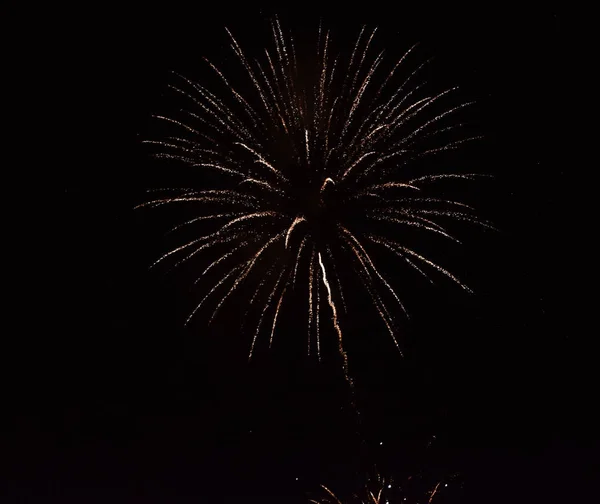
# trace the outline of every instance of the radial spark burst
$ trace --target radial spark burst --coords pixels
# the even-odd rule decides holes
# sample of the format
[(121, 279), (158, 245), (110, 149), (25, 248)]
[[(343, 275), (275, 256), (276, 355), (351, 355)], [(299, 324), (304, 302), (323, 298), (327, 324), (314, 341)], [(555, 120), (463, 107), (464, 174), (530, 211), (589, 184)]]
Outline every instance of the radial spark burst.
[(176, 74), (170, 87), (185, 106), (175, 114), (155, 116), (169, 132), (158, 139), (148, 141), (157, 157), (184, 163), (200, 174), (210, 173), (215, 186), (164, 190), (138, 207), (180, 206), (193, 213), (172, 230), (177, 233), (187, 230), (189, 237), (158, 258), (153, 266), (165, 262), (173, 268), (199, 264), (193, 285), (204, 287), (188, 317), (186, 325), (204, 312), (211, 323), (238, 292), (247, 293), (247, 315), (256, 315), (248, 356), (252, 357), (259, 334), (265, 333), (271, 343), (286, 304), (308, 304), (307, 316), (293, 324), (306, 324), (308, 352), (315, 351), (320, 357), (323, 335), (334, 333), (348, 378), (342, 328), (347, 318), (346, 303), (354, 287), (346, 282), (351, 275), (364, 287), (375, 311), (398, 348), (396, 317), (407, 313), (400, 294), (382, 266), (384, 256), (432, 281), (434, 275), (445, 277), (466, 291), (471, 290), (451, 272), (419, 249), (419, 239), (458, 241), (449, 225), (453, 220), (492, 227), (477, 217), (471, 207), (443, 194), (445, 186), (476, 179), (477, 174), (431, 170), (431, 161), (477, 137), (463, 135), (455, 115), (471, 103), (455, 102), (455, 88), (427, 94), (422, 74), (425, 63), (414, 60), (414, 46), (400, 58), (386, 65), (383, 52), (376, 54), (372, 48), (375, 30), (362, 29), (354, 45), (334, 53), (330, 33), (319, 27), (313, 52), (302, 60), (294, 39), (276, 19), (270, 23), (274, 44), (256, 59), (247, 54), (228, 29), (227, 34), (240, 71), (233, 78), (210, 61), (205, 62), (219, 84), (214, 89)]
[(423, 478), (418, 475), (409, 477), (399, 481), (376, 474), (375, 476), (369, 477), (363, 487), (347, 498), (338, 495), (324, 485), (320, 485), (322, 489), (321, 496), (315, 499), (308, 499), (313, 504), (433, 504), (445, 494), (452, 491), (453, 487), (460, 487), (461, 483), (457, 481), (456, 475), (446, 479), (436, 480), (426, 483)]

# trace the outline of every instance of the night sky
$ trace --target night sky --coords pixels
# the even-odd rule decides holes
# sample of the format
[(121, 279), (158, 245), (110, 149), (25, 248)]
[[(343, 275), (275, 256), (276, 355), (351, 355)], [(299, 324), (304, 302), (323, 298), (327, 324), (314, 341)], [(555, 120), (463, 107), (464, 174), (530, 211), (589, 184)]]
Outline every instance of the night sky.
[[(290, 4), (277, 10), (215, 2), (208, 7), (153, 9), (86, 7), (72, 14), (53, 12), (56, 69), (39, 77), (60, 83), (60, 159), (54, 163), (58, 185), (40, 215), (44, 226), (28, 272), (35, 272), (23, 298), (26, 317), (7, 333), (5, 413), (0, 434), (0, 501), (70, 503), (307, 502), (323, 483), (342, 494), (355, 488), (369, 471), (401, 477), (421, 473), (425, 491), (435, 481), (458, 474), (439, 497), (439, 503), (584, 502), (597, 478), (599, 448), (593, 400), (596, 374), (590, 331), (582, 323), (581, 283), (575, 188), (581, 181), (572, 160), (574, 116), (569, 99), (576, 91), (568, 39), (568, 21), (562, 10), (521, 11), (499, 5), (474, 10), (367, 3), (337, 10)], [(225, 25), (253, 55), (268, 42), (268, 18), (274, 13), (293, 33), (316, 34), (319, 16), (350, 49), (362, 25), (379, 26), (377, 41), (395, 59), (417, 41), (423, 58), (433, 56), (432, 71), (441, 86), (459, 84), (463, 96), (477, 99), (470, 119), (486, 138), (475, 151), (479, 170), (496, 178), (472, 186), (481, 214), (501, 228), (498, 233), (463, 227), (464, 247), (454, 248), (446, 261), (476, 292), (470, 297), (448, 282), (416, 282), (404, 294), (412, 317), (401, 322), (404, 358), (395, 353), (384, 325), (363, 308), (367, 298), (359, 291), (353, 297), (355, 318), (347, 336), (351, 375), (355, 381), (355, 410), (336, 352), (325, 353), (321, 363), (304, 351), (306, 311), (289, 312), (270, 352), (264, 344), (251, 363), (246, 362), (250, 336), (240, 332), (235, 303), (210, 331), (200, 322), (182, 327), (190, 305), (189, 281), (147, 269), (164, 250), (163, 234), (171, 222), (159, 215), (133, 211), (148, 187), (185, 183), (187, 171), (166, 169), (139, 144), (152, 127), (151, 115), (162, 108), (171, 70), (202, 79), (201, 56), (231, 59)]]

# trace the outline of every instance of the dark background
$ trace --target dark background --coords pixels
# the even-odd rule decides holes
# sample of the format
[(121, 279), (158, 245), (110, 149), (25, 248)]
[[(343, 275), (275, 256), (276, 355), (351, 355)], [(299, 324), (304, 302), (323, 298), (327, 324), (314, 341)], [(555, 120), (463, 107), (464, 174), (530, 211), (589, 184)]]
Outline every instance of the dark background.
[[(572, 160), (574, 115), (569, 101), (577, 89), (569, 45), (570, 20), (561, 9), (511, 10), (502, 5), (474, 9), (367, 5), (319, 8), (293, 4), (277, 9), (216, 4), (188, 8), (117, 8), (99, 4), (74, 11), (49, 13), (50, 41), (56, 48), (39, 78), (53, 82), (62, 91), (51, 97), (57, 103), (57, 159), (52, 160), (58, 186), (45, 191), (49, 201), (38, 214), (40, 237), (31, 247), (33, 279), (23, 293), (26, 309), (19, 324), (6, 331), (4, 415), (0, 440), (0, 494), (3, 502), (305, 502), (322, 483), (344, 494), (376, 467), (383, 473), (402, 476), (423, 473), (422, 490), (429, 489), (437, 478), (459, 474), (439, 496), (439, 502), (579, 502), (589, 497), (597, 471), (598, 437), (594, 430), (594, 360), (590, 330), (583, 327), (580, 302), (582, 262), (576, 187), (581, 181)], [(477, 293), (470, 297), (442, 281), (435, 287), (415, 285), (409, 304), (413, 319), (402, 324), (405, 358), (389, 350), (385, 327), (372, 316), (355, 320), (349, 330), (350, 370), (356, 381), (354, 410), (334, 352), (319, 362), (286, 343), (306, 336), (289, 311), (287, 328), (278, 332), (279, 343), (247, 364), (248, 335), (240, 334), (232, 318), (222, 317), (213, 331), (181, 327), (190, 298), (187, 283), (146, 270), (164, 248), (161, 238), (168, 222), (132, 211), (147, 187), (175, 181), (139, 147), (173, 70), (200, 77), (200, 57), (228, 54), (225, 24), (248, 51), (264, 46), (270, 14), (278, 13), (284, 26), (315, 35), (320, 15), (338, 39), (353, 42), (362, 24), (379, 26), (378, 43), (396, 57), (418, 40), (445, 84), (458, 84), (478, 100), (474, 118), (486, 137), (479, 155), (481, 170), (496, 178), (475, 187), (482, 214), (499, 225), (500, 234), (466, 230), (466, 247), (452, 258), (453, 271), (459, 271)], [(364, 300), (358, 292), (354, 301), (358, 309)]]

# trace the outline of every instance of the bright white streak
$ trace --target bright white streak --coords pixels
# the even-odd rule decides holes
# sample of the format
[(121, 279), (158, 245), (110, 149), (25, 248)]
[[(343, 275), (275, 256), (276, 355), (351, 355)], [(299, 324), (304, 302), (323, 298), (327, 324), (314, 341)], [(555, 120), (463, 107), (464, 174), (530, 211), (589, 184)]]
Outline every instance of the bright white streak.
[(337, 284), (337, 290), (340, 294), (340, 298), (344, 312), (347, 313), (347, 308), (345, 303), (343, 291), (341, 281), (337, 272), (335, 262), (333, 255), (329, 246), (326, 246), (327, 253), (330, 261), (331, 261), (333, 273)]
[(348, 360), (347, 355), (343, 347), (343, 338), (341, 329), (338, 320), (336, 307), (334, 303), (330, 286), (328, 281), (326, 269), (321, 256), (320, 251), (318, 254), (318, 259), (322, 272), (322, 279), (327, 291), (328, 301), (330, 307), (331, 307), (333, 319), (333, 324), (338, 337), (338, 349), (343, 360), (343, 368), (346, 381), (352, 386), (352, 380), (348, 373)]
[(321, 360), (320, 343), (320, 292), (319, 275), (319, 271), (320, 270), (316, 269), (315, 295), (315, 316), (316, 332), (317, 354), (319, 361)]

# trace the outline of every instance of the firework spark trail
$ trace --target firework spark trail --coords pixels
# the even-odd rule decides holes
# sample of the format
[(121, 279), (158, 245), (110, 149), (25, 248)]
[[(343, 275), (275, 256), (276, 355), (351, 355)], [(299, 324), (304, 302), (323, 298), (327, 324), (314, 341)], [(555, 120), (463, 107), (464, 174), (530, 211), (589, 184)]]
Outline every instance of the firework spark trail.
[[(255, 61), (260, 74), (266, 84), (269, 95), (273, 101), (272, 105), (266, 102), (265, 103), (265, 108), (272, 110), (273, 108), (277, 110), (277, 114), (276, 115), (284, 128), (285, 126), (285, 120), (274, 90), (269, 79), (266, 74), (260, 62)], [(272, 111), (271, 114), (275, 115)]]
[(476, 177), (485, 177), (490, 175), (478, 174), (475, 173), (471, 174), (445, 174), (427, 175), (412, 179), (407, 182), (410, 184), (417, 182), (422, 182), (435, 181), (443, 179), (456, 179), (475, 180)]
[(350, 76), (350, 72), (352, 68), (355, 56), (357, 51), (360, 44), (360, 41), (365, 30), (367, 26), (363, 26), (355, 44), (350, 59), (347, 69), (346, 77), (345, 77), (341, 95), (344, 95), (347, 85), (348, 79)]
[[(293, 121), (297, 129), (301, 129), (302, 114), (300, 110), (297, 92), (291, 73), (291, 66), (285, 38), (278, 19), (276, 18), (274, 23), (272, 23), (272, 27), (276, 43), (282, 71), (288, 97), (288, 102), (294, 114)], [(290, 71), (286, 74), (284, 69), (288, 69)], [(293, 42), (290, 36), (290, 40), (293, 49)], [(294, 55), (294, 65), (295, 63), (295, 52)]]
[(270, 278), (275, 269), (275, 265), (268, 268), (256, 287), (254, 292), (248, 303), (248, 307), (244, 314), (243, 319), (240, 330), (243, 332), (245, 331), (245, 326), (249, 315), (253, 308), (254, 303), (257, 300), (262, 288), (267, 282)]
[[(418, 135), (424, 130), (433, 124), (438, 122), (449, 115), (454, 113), (462, 109), (475, 103), (474, 101), (463, 103), (444, 112), (435, 116), (434, 118), (429, 120), (402, 139), (402, 144), (404, 144)], [(453, 88), (437, 95), (424, 105), (425, 108), (441, 97), (457, 88)], [(418, 112), (423, 109), (419, 109)]]
[(402, 198), (388, 199), (383, 201), (387, 202), (410, 203), (433, 203), (446, 204), (452, 206), (459, 206), (466, 209), (470, 210), (474, 210), (472, 206), (463, 203), (458, 201), (441, 199), (441, 198), (424, 197), (420, 198), (414, 198), (400, 197)]
[(392, 325), (391, 317), (383, 301), (373, 288), (373, 280), (368, 267), (358, 250), (351, 243), (347, 243), (355, 256), (357, 257), (362, 267), (362, 270), (357, 270), (358, 275), (370, 296), (377, 311), (380, 317), (386, 326), (393, 340), (401, 354), (402, 354), (395, 336), (395, 332)]
[(358, 165), (362, 160), (374, 154), (377, 154), (377, 152), (373, 151), (369, 152), (368, 152), (362, 156), (349, 167), (344, 173), (341, 177), (340, 180), (342, 180), (346, 178), (346, 177), (354, 167)]
[(269, 217), (276, 217), (284, 215), (277, 212), (267, 211), (259, 212), (245, 215), (238, 217), (227, 223), (218, 231), (221, 233), (229, 228), (234, 225), (240, 222), (245, 221), (251, 219), (255, 219)]
[[(230, 242), (236, 239), (244, 236), (243, 233), (234, 234), (227, 236), (228, 235), (223, 236), (222, 233), (223, 228), (212, 235), (210, 235), (207, 238), (215, 237), (210, 241), (200, 246), (178, 261), (171, 267), (171, 270), (190, 260), (202, 251), (206, 250), (216, 245), (220, 245), (225, 243)], [(158, 260), (161, 261), (167, 258), (167, 253)], [(154, 266), (158, 263), (156, 262), (151, 266)], [(182, 248), (177, 248), (176, 251), (178, 251)], [(172, 251), (170, 254), (175, 251)]]
[[(239, 233), (228, 236), (218, 236), (214, 239), (200, 246), (181, 259), (176, 262), (170, 267), (169, 271), (171, 271), (194, 257), (199, 253), (217, 245), (221, 245), (235, 240), (235, 239), (243, 237), (243, 233)], [(162, 256), (161, 260), (164, 260), (166, 254)], [(151, 267), (153, 267), (158, 263), (154, 263)], [(178, 251), (180, 250), (174, 249)]]
[(329, 31), (327, 31), (325, 38), (324, 50), (322, 60), (322, 67), (321, 76), (319, 82), (319, 105), (317, 110), (318, 112), (315, 117), (315, 122), (320, 123), (321, 116), (324, 110), (324, 100), (325, 84), (327, 72), (327, 52), (329, 40)]
[(286, 193), (279, 189), (264, 181), (251, 178), (247, 178), (238, 184), (238, 187), (244, 184), (253, 184), (272, 192), (276, 193), (282, 197), (286, 198)]
[[(155, 157), (181, 163), (221, 178), (226, 185), (215, 185), (211, 190), (171, 189), (135, 208), (156, 208), (174, 204), (202, 212), (169, 230), (200, 231), (200, 236), (189, 238), (160, 256), (150, 267), (171, 259), (175, 267), (187, 261), (205, 261), (193, 285), (225, 269), (187, 318), (186, 326), (211, 296), (224, 289), (207, 323), (211, 324), (222, 306), (244, 282), (253, 283), (244, 323), (257, 298), (264, 302), (250, 350), (251, 359), (266, 311), (274, 310), (269, 342), (271, 347), (278, 321), (281, 325), (286, 297), (303, 294), (295, 289), (297, 276), (308, 275), (308, 354), (315, 336), (317, 355), (321, 359), (321, 281), (325, 287), (348, 383), (348, 364), (339, 323), (338, 304), (347, 312), (338, 266), (347, 267), (359, 278), (399, 351), (394, 318), (382, 291), (388, 291), (403, 314), (408, 315), (400, 297), (377, 266), (379, 248), (392, 252), (409, 269), (434, 282), (428, 275), (430, 267), (471, 293), (451, 272), (398, 241), (398, 232), (411, 232), (417, 237), (432, 234), (460, 243), (448, 221), (495, 229), (491, 223), (477, 217), (472, 206), (443, 195), (443, 182), (476, 180), (481, 175), (470, 173), (414, 173), (411, 164), (429, 155), (428, 161), (438, 154), (460, 148), (480, 136), (464, 137), (463, 124), (454, 121), (473, 102), (457, 103), (455, 88), (425, 93), (420, 72), (429, 61), (409, 66), (417, 43), (386, 68), (384, 53), (373, 44), (377, 29), (361, 28), (348, 61), (342, 52), (335, 54), (330, 32), (319, 25), (315, 51), (309, 53), (314, 72), (298, 58), (294, 41), (276, 18), (269, 23), (273, 44), (257, 57), (245, 53), (231, 31), (225, 30), (237, 65), (241, 64), (242, 80), (230, 80), (226, 73), (204, 58), (226, 92), (219, 94), (176, 73), (177, 83), (168, 86), (174, 96), (192, 110), (181, 108), (176, 117), (153, 116), (173, 132), (158, 140), (145, 140)], [(371, 234), (371, 226), (375, 226), (384, 237)], [(210, 224), (203, 234), (201, 222)], [(255, 274), (265, 264), (265, 272)], [(371, 501), (381, 497), (372, 493)]]
[[(293, 37), (290, 33), (289, 38), (290, 48), (292, 56), (291, 62), (292, 60), (291, 71), (296, 81), (298, 77), (297, 60), (294, 41)], [(297, 91), (295, 89), (295, 94), (299, 116), (300, 122), (304, 121), (304, 117), (300, 99)]]
[(397, 156), (401, 156), (407, 153), (407, 150), (403, 149), (379, 157), (371, 164), (362, 171), (357, 178), (359, 180), (366, 177), (376, 166), (381, 164), (388, 160)]
[(376, 59), (364, 80), (363, 83), (359, 89), (351, 107), (346, 124), (342, 132), (342, 136), (346, 133), (351, 123), (357, 108), (359, 105), (366, 89), (371, 81), (372, 76), (381, 62), (383, 54), (383, 51)]
[[(196, 143), (189, 142), (189, 144), (183, 141), (186, 145), (190, 145), (195, 148), (187, 148), (177, 144), (178, 143), (171, 143), (163, 141), (145, 140), (140, 143), (147, 144), (151, 144), (158, 145), (175, 150), (179, 150), (179, 151), (193, 155), (200, 153), (209, 153), (213, 154), (216, 152), (211, 150), (198, 148)], [(182, 157), (182, 159), (190, 159), (188, 158)], [(180, 138), (177, 140), (181, 142)], [(160, 156), (160, 154), (157, 155)]]
[(419, 209), (414, 212), (427, 215), (436, 215), (441, 216), (450, 217), (457, 220), (464, 220), (472, 223), (477, 224), (486, 228), (497, 231), (498, 229), (491, 224), (487, 222), (476, 218), (469, 214), (463, 212), (453, 211), (427, 210), (428, 209)]
[[(404, 183), (390, 182), (386, 182), (388, 183), (372, 185), (368, 189), (371, 191), (384, 189), (401, 188), (406, 188), (419, 191), (420, 189), (419, 187), (414, 185)], [(371, 194), (364, 192), (359, 192), (356, 196), (360, 196), (364, 194)]]
[(368, 474), (362, 488), (358, 488), (348, 496), (348, 500), (342, 497), (338, 497), (335, 493), (323, 484), (319, 486), (324, 490), (322, 498), (308, 500), (314, 504), (379, 504), (400, 503), (415, 504), (422, 502), (433, 504), (435, 498), (441, 494), (444, 489), (448, 486), (448, 482), (442, 486), (443, 481), (449, 481), (458, 475), (454, 474), (449, 479), (443, 478), (428, 477), (427, 479), (436, 483), (425, 482), (423, 470), (416, 474), (410, 475), (401, 482), (396, 481), (392, 478), (383, 478), (377, 471), (374, 477)]
[(314, 272), (315, 249), (313, 245), (313, 247), (310, 259), (309, 274), (309, 285), (308, 290), (309, 297), (308, 304), (309, 302), (308, 327), (308, 353), (310, 356), (311, 342), (311, 334), (313, 322), (313, 294)]
[(255, 155), (256, 159), (256, 163), (263, 165), (270, 169), (276, 176), (286, 182), (288, 181), (285, 176), (270, 163), (259, 153), (250, 147), (243, 143), (237, 142), (233, 143), (239, 145)]
[(168, 235), (186, 226), (188, 226), (197, 222), (207, 220), (213, 220), (221, 218), (237, 217), (240, 213), (226, 213), (224, 214), (217, 214), (205, 216), (201, 216), (193, 218), (189, 220), (179, 224), (173, 227), (164, 234)]
[(299, 117), (300, 116), (297, 105), (297, 97), (291, 76), (286, 70), (290, 68), (290, 62), (284, 36), (278, 19), (276, 18), (271, 24), (279, 62), (280, 73), (282, 74), (284, 84), (287, 95), (287, 99), (285, 102), (290, 108), (293, 115), (289, 114), (290, 122), (294, 124), (298, 127), (300, 126)]
[[(388, 119), (390, 126), (387, 134), (390, 136), (402, 126), (425, 110), (433, 105), (438, 101), (449, 93), (457, 89), (456, 87), (443, 91), (432, 97), (426, 97), (414, 103), (400, 112), (396, 117), (392, 118), (395, 108), (389, 113)], [(451, 112), (461, 109), (457, 107), (447, 113), (438, 115), (434, 118), (415, 130), (410, 134), (402, 138), (398, 145), (403, 145), (416, 136), (426, 127), (440, 120)]]
[(275, 49), (277, 53), (277, 58), (279, 62), (279, 66), (283, 79), (282, 79), (285, 86), (285, 91), (287, 95), (287, 100), (283, 100), (290, 108), (293, 114), (288, 112), (288, 117), (290, 118), (290, 122), (295, 123), (297, 118), (297, 116), (294, 105), (296, 101), (292, 92), (292, 87), (284, 69), (289, 68), (289, 61), (287, 57), (287, 51), (285, 45), (285, 41), (281, 32), (281, 28), (277, 19), (275, 22), (270, 24), (273, 31), (273, 39), (275, 42)]
[[(369, 255), (357, 238), (349, 231), (345, 228), (341, 227), (342, 231), (346, 234), (351, 242), (351, 246), (356, 250), (357, 248), (361, 252), (363, 257), (371, 268), (371, 269), (380, 280), (384, 284), (400, 306), (407, 317), (409, 316), (403, 304), (394, 290), (389, 284), (382, 276), (377, 269), (373, 263)], [(397, 342), (394, 337), (397, 346), (398, 346)], [(355, 252), (359, 255), (358, 252)]]
[[(320, 362), (321, 359), (320, 334), (320, 285), (319, 281), (320, 275), (318, 269), (315, 269), (315, 315), (316, 335), (317, 355)], [(320, 252), (319, 257), (320, 259)]]
[(342, 306), (345, 313), (347, 312), (347, 308), (345, 302), (342, 285), (336, 269), (335, 262), (333, 255), (329, 246), (327, 246), (326, 249), (329, 260), (332, 265), (333, 275), (336, 281), (337, 287), (337, 292), (339, 293)]
[(186, 320), (185, 325), (188, 325), (196, 313), (201, 307), (208, 297), (221, 285), (233, 274), (242, 269), (243, 265), (236, 265), (212, 288), (198, 304), (190, 314)]
[(326, 154), (325, 163), (325, 167), (327, 166), (327, 162), (329, 158), (330, 153), (329, 148), (329, 135), (331, 128), (331, 124), (335, 110), (335, 107), (338, 101), (338, 96), (333, 101), (330, 112), (326, 130), (325, 135), (325, 150)]
[[(220, 159), (224, 160), (235, 165), (239, 165), (236, 160), (232, 159), (228, 153), (223, 153), (202, 147), (198, 142), (186, 139), (176, 136), (168, 136), (163, 141), (149, 140), (145, 140), (140, 143), (145, 144), (160, 145), (171, 149), (189, 153), (195, 156), (206, 154), (208, 158)], [(154, 157), (161, 157), (161, 153), (157, 153)], [(187, 158), (181, 157), (182, 160)]]
[(333, 498), (334, 498), (337, 504), (342, 504), (342, 503), (331, 490), (324, 485), (321, 485), (324, 490)]
[(219, 98), (202, 86), (189, 80), (184, 76), (175, 72), (172, 73), (182, 79), (196, 90), (201, 96), (207, 100), (212, 107), (218, 112), (221, 117), (225, 116), (228, 120), (231, 126), (238, 129), (239, 132), (248, 139), (252, 138), (252, 134), (234, 114), (229, 107), (226, 106)]
[(323, 204), (323, 200), (324, 194), (328, 187), (332, 185), (335, 186), (335, 182), (332, 178), (328, 177), (324, 180), (319, 192), (321, 204)]
[[(249, 301), (249, 305), (253, 304), (257, 298), (260, 291), (263, 286), (267, 281), (275, 269), (275, 265), (272, 265), (266, 272), (258, 284), (253, 295), (252, 296)], [(249, 306), (248, 310), (245, 315), (247, 316), (251, 308)]]
[(204, 135), (195, 129), (188, 125), (174, 119), (159, 115), (153, 115), (152, 117), (156, 119), (162, 120), (176, 125), (200, 137), (203, 137)]
[[(458, 239), (449, 234), (438, 225), (428, 225), (416, 220), (405, 219), (387, 215), (367, 214), (370, 219), (380, 221), (385, 221), (396, 224), (404, 225), (421, 229), (443, 236), (457, 243), (461, 243)], [(406, 216), (410, 216), (408, 213)]]
[(203, 236), (197, 239), (191, 241), (172, 250), (164, 254), (160, 257), (153, 263), (150, 265), (150, 269), (154, 267), (164, 260), (180, 251), (190, 247), (207, 239), (207, 238)]
[(172, 159), (182, 161), (188, 163), (190, 167), (210, 168), (227, 174), (243, 177), (244, 175), (243, 173), (233, 169), (214, 163), (193, 163), (192, 159), (188, 157), (179, 155), (175, 155), (164, 153), (160, 153), (155, 155), (156, 157), (163, 158)]
[(447, 235), (446, 237), (457, 243), (462, 243), (453, 237), (449, 236), (448, 230), (433, 220), (429, 219), (417, 214), (416, 211), (410, 211), (402, 209), (398, 209), (398, 211), (401, 215), (409, 217), (415, 220), (415, 222), (424, 224), (432, 227), (438, 230)]
[(195, 286), (210, 270), (226, 260), (233, 255), (238, 251), (249, 244), (251, 242), (248, 240), (243, 241), (231, 251), (226, 253), (212, 262), (202, 273), (194, 282)]
[[(250, 350), (248, 359), (251, 360), (253, 353), (256, 341), (261, 328), (263, 319), (268, 309), (271, 305), (274, 296), (277, 290), (286, 270), (284, 268), (281, 272), (273, 288), (270, 293), (260, 316), (256, 329), (252, 342)], [(275, 327), (277, 312), (276, 312), (272, 329), (272, 334), (273, 334)]]
[(428, 504), (431, 504), (435, 495), (436, 495), (438, 489), (440, 484), (441, 484), (441, 481), (437, 483), (435, 487), (431, 493), (431, 495), (428, 501)]
[(255, 206), (256, 202), (254, 198), (248, 195), (239, 194), (231, 190), (226, 190), (222, 191), (204, 191), (201, 193), (187, 193), (189, 196), (156, 199), (136, 206), (135, 209), (147, 207), (157, 207), (163, 205), (174, 203), (187, 203), (191, 202), (202, 203), (213, 203), (240, 204), (244, 206)]
[[(223, 113), (218, 114), (213, 111), (207, 106), (205, 105), (186, 91), (173, 85), (168, 85), (168, 88), (188, 98), (210, 117), (240, 140), (245, 140), (248, 136), (241, 133), (221, 118)], [(223, 133), (223, 130), (214, 124), (208, 123), (211, 128), (220, 133)], [(189, 114), (193, 117), (198, 118), (198, 116), (188, 111)], [(198, 90), (201, 94), (201, 90)]]
[(239, 285), (248, 275), (256, 263), (259, 258), (266, 249), (274, 243), (279, 240), (283, 237), (283, 233), (279, 233), (268, 241), (255, 255), (254, 257), (249, 260), (246, 267), (241, 274), (236, 280), (228, 293), (222, 298), (217, 307), (216, 307), (210, 320), (209, 319), (209, 324), (211, 324), (215, 317), (218, 311), (225, 301)]
[(359, 74), (366, 57), (368, 51), (371, 43), (376, 32), (378, 28), (374, 28), (367, 42), (361, 58), (356, 71), (353, 76), (352, 86), (349, 93), (350, 97), (352, 95), (356, 86), (358, 79)]
[(284, 297), (289, 284), (289, 278), (288, 281), (284, 287), (279, 298), (276, 309), (273, 321), (270, 339), (269, 343), (269, 347), (271, 347), (273, 342), (274, 334), (277, 321), (278, 317)]
[(221, 78), (225, 85), (230, 91), (236, 99), (243, 107), (252, 121), (254, 127), (258, 128), (258, 114), (254, 110), (240, 94), (231, 86), (226, 78), (220, 70), (211, 62), (205, 58), (204, 59), (207, 63), (217, 74)]
[[(402, 95), (405, 87), (411, 80), (429, 61), (426, 61), (410, 74), (409, 76), (388, 101), (382, 105), (374, 109), (367, 117), (364, 123), (365, 127), (374, 127), (382, 117), (389, 109), (397, 98)], [(392, 108), (392, 112), (384, 118), (384, 125), (392, 114), (414, 93), (426, 83), (421, 83), (403, 96), (399, 102)]]
[(422, 157), (444, 151), (449, 150), (455, 149), (459, 147), (463, 144), (470, 141), (479, 140), (483, 138), (483, 136), (478, 135), (474, 136), (448, 143), (445, 145), (431, 149), (426, 150), (414, 155), (411, 159), (412, 160), (418, 159)]
[[(418, 43), (415, 43), (411, 48), (407, 50), (403, 56), (399, 59), (393, 68), (389, 73), (384, 81), (379, 88), (374, 97), (374, 103), (378, 100), (389, 81), (390, 81), (398, 68), (415, 48), (417, 47)], [(398, 91), (402, 91), (403, 87), (402, 85)]]
[(375, 243), (379, 243), (387, 247), (387, 248), (401, 257), (403, 257), (399, 251), (402, 251), (418, 259), (432, 267), (452, 280), (469, 293), (473, 294), (473, 291), (469, 287), (464, 284), (448, 271), (437, 264), (422, 256), (412, 250), (402, 246), (390, 240), (372, 235), (367, 235), (368, 238)]
[(273, 100), (277, 102), (281, 103), (282, 110), (280, 116), (281, 122), (283, 127), (285, 131), (289, 136), (290, 133), (285, 116), (289, 117), (289, 112), (287, 109), (286, 101), (283, 98), (281, 88), (278, 77), (269, 52), (265, 48), (265, 52), (273, 77), (273, 81), (276, 85), (272, 87), (277, 91), (273, 95)]
[(353, 382), (349, 375), (348, 368), (348, 360), (347, 355), (343, 347), (343, 338), (341, 329), (338, 320), (337, 311), (333, 299), (330, 285), (327, 278), (327, 274), (325, 266), (322, 260), (320, 251), (318, 254), (318, 259), (322, 273), (322, 279), (327, 291), (327, 297), (329, 305), (332, 311), (333, 323), (335, 329), (338, 337), (338, 350), (343, 360), (343, 368), (346, 381), (352, 386)]
[[(279, 35), (280, 46), (284, 56), (285, 66), (287, 69), (291, 68), (289, 56), (282, 29), (278, 19), (276, 17), (275, 22), (275, 26), (277, 30), (277, 34)], [(294, 80), (289, 75), (286, 82), (289, 87), (289, 94), (290, 100), (293, 104), (297, 104), (297, 96), (295, 92), (294, 84)]]
[(304, 134), (305, 132), (305, 141), (306, 157), (307, 165), (310, 166), (310, 150), (309, 137), (309, 133), (308, 129), (305, 129)]
[(307, 239), (306, 235), (300, 244), (298, 251), (296, 255), (296, 261), (294, 269), (292, 286), (295, 288), (296, 279), (298, 267), (300, 260), (302, 251), (306, 243)]

